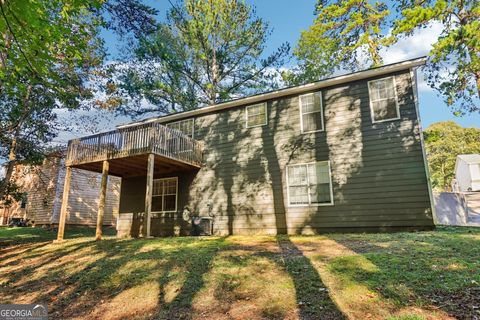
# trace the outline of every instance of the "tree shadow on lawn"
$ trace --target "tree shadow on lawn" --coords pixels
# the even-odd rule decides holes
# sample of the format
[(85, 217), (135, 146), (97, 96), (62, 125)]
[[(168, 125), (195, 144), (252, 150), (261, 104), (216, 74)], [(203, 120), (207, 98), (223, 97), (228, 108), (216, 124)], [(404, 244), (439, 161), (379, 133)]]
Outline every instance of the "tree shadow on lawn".
[[(57, 229), (46, 230), (42, 228), (24, 227), (26, 228), (15, 227), (13, 228), (4, 228), (0, 229), (0, 259), (2, 267), (15, 266), (23, 261), (15, 258), (19, 256), (27, 254), (30, 259), (46, 254), (40, 249), (49, 245), (57, 236)], [(95, 228), (89, 227), (71, 227), (66, 229), (66, 239), (79, 239), (87, 237), (93, 237), (95, 234)], [(51, 254), (52, 256), (59, 257), (70, 252), (63, 247), (60, 251)], [(104, 228), (104, 235), (109, 236), (116, 234), (114, 228)], [(44, 265), (52, 261), (46, 259)]]
[(297, 304), (300, 312), (300, 319), (345, 319), (345, 317), (330, 297), (329, 292), (317, 271), (311, 262), (295, 244), (285, 235), (277, 236), (277, 241), (281, 251), (281, 255), (285, 269), (293, 280), (295, 288)]
[(202, 305), (208, 307), (205, 317), (215, 319), (300, 319), (304, 320), (313, 319), (345, 319), (345, 317), (331, 298), (328, 290), (308, 258), (292, 243), (288, 235), (279, 235), (275, 237), (267, 236), (263, 239), (258, 237), (252, 240), (247, 237), (228, 237), (229, 244), (221, 250), (214, 260), (212, 270), (208, 275), (206, 280), (207, 290), (201, 292), (201, 297), (207, 301)]
[[(48, 229), (37, 227), (14, 227), (12, 228), (0, 228), (0, 252), (5, 252), (9, 247), (21, 245), (42, 243), (52, 241), (57, 238), (57, 229), (55, 228)], [(71, 227), (67, 226), (66, 230), (65, 239), (74, 239), (86, 237), (93, 237), (95, 234), (95, 227)], [(116, 234), (115, 228), (111, 227), (104, 227), (103, 230), (105, 236), (112, 236)]]
[[(451, 315), (466, 319), (477, 316), (473, 307), (479, 304), (477, 287), (480, 282), (480, 229), (473, 234), (465, 233), (454, 234), (442, 232), (404, 233), (372, 235), (327, 235), (326, 240), (337, 243), (347, 251), (326, 259), (313, 245), (321, 246), (327, 244), (309, 237), (293, 238), (282, 235), (263, 243), (256, 238), (248, 247), (243, 244), (249, 238), (242, 238), (237, 247), (231, 238), (175, 238), (122, 240), (110, 239), (98, 242), (83, 239), (68, 241), (60, 245), (50, 244), (20, 254), (20, 263), (5, 266), (3, 262), (12, 263), (2, 259), (0, 263), (0, 295), (2, 303), (43, 302), (47, 304), (52, 318), (131, 318), (190, 319), (198, 316), (210, 307), (197, 304), (208, 290), (213, 290), (217, 303), (245, 307), (270, 294), (274, 297), (275, 290), (285, 290), (295, 301), (283, 310), (280, 302), (276, 303), (277, 310), (270, 308), (268, 298), (263, 300), (253, 315), (262, 318), (276, 319), (288, 317), (291, 312), (298, 312), (299, 319), (339, 319), (345, 317), (329, 295), (336, 288), (327, 289), (317, 270), (316, 259), (321, 260), (322, 266), (339, 281), (362, 285), (398, 306), (397, 311), (405, 306), (438, 307)], [(292, 282), (293, 288), (267, 284), (276, 280)], [(248, 282), (250, 296), (246, 295), (239, 281)], [(259, 257), (271, 262), (251, 268)], [(222, 264), (232, 263), (225, 274)], [(244, 272), (243, 278), (235, 278), (235, 273)], [(275, 269), (271, 280), (269, 267)], [(265, 283), (251, 286), (260, 279)], [(365, 269), (365, 262), (374, 267)], [(312, 241), (312, 248), (307, 247)]]
[[(442, 310), (451, 316), (461, 319), (473, 319), (480, 316), (479, 308), (480, 302), (480, 229), (442, 229), (438, 231), (429, 232), (364, 235), (348, 235), (348, 240), (345, 235), (329, 235), (329, 238), (356, 253), (355, 255), (337, 257), (328, 262), (327, 267), (330, 272), (346, 283), (359, 283), (368, 287), (393, 303), (399, 308), (413, 306), (434, 310)], [(365, 268), (366, 264), (373, 265), (375, 268)]]
[[(120, 240), (110, 239), (100, 241), (74, 240), (42, 247), (25, 253), (20, 257), (22, 263), (4, 267), (0, 261), (0, 281), (1, 303), (47, 303), (51, 319), (79, 318), (98, 319), (102, 318), (115, 319), (131, 318), (148, 319), (192, 319), (210, 311), (210, 306), (201, 301), (213, 291), (218, 307), (211, 314), (228, 318), (228, 309), (237, 312), (252, 305), (255, 309), (250, 314), (256, 319), (281, 319), (298, 312), (299, 319), (340, 319), (345, 318), (330, 297), (317, 272), (310, 262), (287, 236), (278, 236), (276, 240), (269, 238), (268, 242), (269, 248), (262, 247), (261, 243), (254, 242), (246, 256), (243, 249), (236, 251), (235, 243), (223, 238), (176, 238)], [(247, 282), (239, 285), (248, 287), (247, 293), (237, 286), (236, 280)], [(281, 297), (292, 297), (287, 307)], [(290, 281), (294, 284), (292, 288), (283, 286)], [(273, 280), (284, 283), (269, 285)], [(235, 278), (237, 273), (243, 273), (243, 277)], [(279, 300), (272, 304), (271, 296)], [(286, 290), (279, 295), (278, 290)], [(229, 268), (224, 274), (226, 264)]]
[[(2, 303), (16, 303), (28, 300), (47, 304), (52, 318), (62, 319), (75, 317), (86, 318), (124, 318), (157, 314), (156, 318), (165, 314), (169, 319), (169, 311), (183, 309), (187, 315), (195, 294), (203, 285), (203, 273), (207, 272), (212, 258), (222, 245), (223, 239), (175, 238), (177, 239), (147, 240), (117, 240), (89, 241), (64, 243), (57, 247), (41, 248), (43, 255), (33, 251), (26, 253), (22, 258), (24, 263), (15, 268), (0, 266), (3, 270), (0, 283)], [(186, 271), (186, 279), (180, 287), (177, 297), (168, 303), (160, 304), (163, 286), (168, 281), (172, 271), (179, 268)], [(136, 309), (135, 302), (150, 299), (155, 302), (150, 305), (150, 309)], [(118, 296), (133, 294), (131, 304), (125, 304), (125, 297), (119, 299), (124, 305), (112, 304)], [(148, 291), (143, 288), (158, 282), (157, 290)]]

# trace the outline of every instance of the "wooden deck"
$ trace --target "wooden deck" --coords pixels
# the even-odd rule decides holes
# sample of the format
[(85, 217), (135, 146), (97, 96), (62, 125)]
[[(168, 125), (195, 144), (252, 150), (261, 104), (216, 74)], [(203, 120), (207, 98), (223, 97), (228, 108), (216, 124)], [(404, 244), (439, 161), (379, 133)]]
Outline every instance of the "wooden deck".
[(148, 123), (136, 126), (119, 129), (69, 141), (66, 162), (67, 166), (98, 172), (102, 172), (102, 162), (108, 160), (110, 164), (110, 174), (123, 177), (128, 176), (144, 175), (147, 171), (147, 154), (155, 154), (155, 173), (162, 173), (200, 168), (202, 161), (202, 148), (200, 143), (179, 131), (157, 123)]

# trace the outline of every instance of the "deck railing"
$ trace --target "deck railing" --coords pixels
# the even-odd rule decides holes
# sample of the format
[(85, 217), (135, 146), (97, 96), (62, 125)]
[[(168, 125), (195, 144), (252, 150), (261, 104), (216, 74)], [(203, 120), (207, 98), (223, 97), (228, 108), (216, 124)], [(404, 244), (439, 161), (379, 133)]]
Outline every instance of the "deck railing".
[(67, 165), (74, 165), (138, 155), (152, 153), (171, 159), (176, 160), (199, 167), (202, 161), (202, 151), (201, 144), (178, 130), (167, 127), (158, 123), (153, 122), (119, 129), (69, 141), (66, 162)]

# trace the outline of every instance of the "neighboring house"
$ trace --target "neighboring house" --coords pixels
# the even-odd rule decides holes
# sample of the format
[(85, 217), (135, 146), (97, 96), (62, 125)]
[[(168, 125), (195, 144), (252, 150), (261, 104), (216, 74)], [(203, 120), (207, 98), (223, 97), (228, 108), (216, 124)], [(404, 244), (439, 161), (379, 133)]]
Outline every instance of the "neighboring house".
[(79, 168), (122, 177), (118, 227), (119, 236), (190, 234), (191, 225), (188, 215), (213, 216), (213, 234), (255, 234), (300, 233), (307, 234), (328, 231), (361, 231), (420, 230), (433, 228), (431, 192), (428, 182), (419, 121), (415, 69), (426, 62), (421, 58), (336, 77), (305, 85), (288, 88), (118, 127), (117, 130), (70, 141), (66, 164), (71, 168)]
[(480, 154), (469, 154), (467, 155), (458, 155), (456, 159), (455, 170), (455, 178), (452, 187), (454, 191), (467, 192), (476, 191), (480, 191)]
[[(12, 178), (17, 185), (21, 186), (21, 190), (26, 196), (23, 201), (13, 203), (0, 209), (0, 222), (7, 225), (9, 218), (26, 218), (31, 220), (35, 226), (58, 224), (65, 176), (64, 158), (62, 153), (52, 153), (47, 156), (41, 165), (16, 165)], [(75, 168), (75, 174), (71, 184), (66, 223), (77, 225), (96, 225), (99, 189), (99, 174)], [(106, 207), (104, 225), (115, 225), (117, 216), (120, 190), (120, 178), (112, 178), (108, 186), (108, 195), (106, 201)]]
[(475, 226), (480, 227), (480, 192), (435, 192), (434, 196), (436, 220), (436, 224), (458, 226)]

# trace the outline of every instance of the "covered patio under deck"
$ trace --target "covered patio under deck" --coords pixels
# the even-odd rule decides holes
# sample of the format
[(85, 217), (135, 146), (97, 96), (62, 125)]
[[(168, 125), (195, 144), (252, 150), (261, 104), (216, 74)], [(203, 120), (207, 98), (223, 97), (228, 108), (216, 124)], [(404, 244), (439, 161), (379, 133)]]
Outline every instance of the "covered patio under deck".
[(146, 176), (145, 212), (146, 224), (146, 237), (150, 236), (150, 222), (152, 202), (153, 180), (154, 175), (187, 170), (196, 170), (200, 168), (202, 163), (202, 148), (200, 143), (179, 131), (154, 122), (128, 127), (69, 141), (66, 162), (66, 173), (57, 240), (62, 242), (64, 235), (71, 176), (71, 168), (75, 168), (102, 173), (97, 220), (96, 239), (101, 239), (106, 195), (106, 188), (109, 175), (125, 178), (129, 177)]

